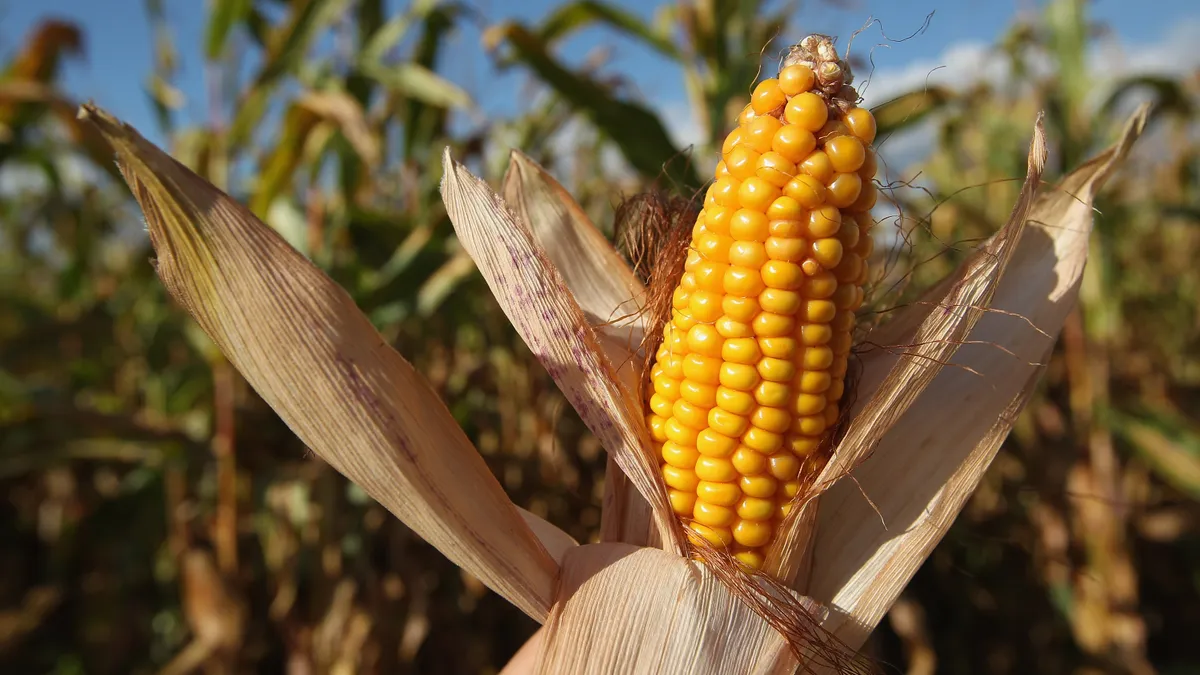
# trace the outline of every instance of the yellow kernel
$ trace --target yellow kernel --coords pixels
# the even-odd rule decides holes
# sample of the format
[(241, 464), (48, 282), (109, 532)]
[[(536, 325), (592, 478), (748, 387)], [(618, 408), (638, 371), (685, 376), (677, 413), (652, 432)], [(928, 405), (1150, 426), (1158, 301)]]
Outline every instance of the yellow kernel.
[(767, 498), (772, 496), (778, 488), (778, 482), (773, 476), (767, 475), (752, 475), (750, 476), (743, 476), (739, 481), (739, 485), (744, 495), (751, 497), (762, 498)]
[(826, 420), (822, 414), (817, 415), (799, 416), (794, 419), (792, 425), (792, 431), (798, 434), (806, 436), (818, 436), (822, 434), (827, 427)]
[[(708, 409), (694, 405), (680, 398), (673, 404), (672, 411), (672, 419), (698, 432), (707, 427), (707, 421)], [(687, 444), (694, 445), (694, 439)]]
[[(793, 481), (788, 481), (783, 484), (783, 494), (790, 499), (795, 497), (799, 492), (801, 486), (799, 480), (791, 480)], [(781, 518), (786, 517), (790, 510), (790, 508), (786, 510), (781, 509), (780, 514)]]
[[(657, 415), (664, 418), (668, 417), (672, 414), (673, 402), (674, 399), (669, 399), (657, 393), (650, 398), (649, 408)], [(656, 388), (657, 390), (657, 381)]]
[(666, 441), (665, 428), (666, 419), (656, 414), (651, 414), (647, 416), (647, 425), (653, 440), (660, 443)]
[(669, 464), (662, 466), (663, 479), (666, 485), (677, 490), (694, 492), (698, 483), (698, 478), (692, 468), (677, 467)]
[(822, 182), (810, 175), (802, 174), (794, 177), (783, 187), (784, 195), (791, 198), (804, 209), (817, 209), (826, 203), (826, 187)]
[(730, 223), (729, 233), (733, 239), (743, 241), (763, 241), (767, 238), (769, 230), (769, 222), (767, 217), (763, 212), (751, 209), (741, 208), (733, 216)]
[(833, 164), (834, 170), (840, 173), (850, 173), (858, 171), (865, 161), (866, 154), (862, 142), (854, 136), (838, 136), (826, 142), (825, 151)]
[(726, 339), (731, 339), (749, 337), (753, 335), (753, 331), (750, 325), (744, 322), (736, 320), (728, 316), (722, 316), (714, 324), (719, 334)]
[(672, 324), (677, 328), (681, 330), (688, 330), (699, 322), (690, 314), (676, 310), (672, 312)]
[(750, 419), (751, 424), (758, 429), (781, 434), (785, 432), (790, 428), (791, 420), (791, 415), (784, 409), (775, 407), (763, 406), (759, 406), (752, 415)]
[(755, 450), (768, 454), (774, 452), (783, 446), (783, 435), (752, 426), (743, 435), (741, 440), (744, 445)]
[(867, 182), (874, 178), (878, 169), (878, 159), (876, 154), (872, 149), (868, 148), (865, 152), (865, 160), (863, 166), (856, 172)]
[(795, 373), (795, 366), (791, 361), (787, 360), (769, 357), (764, 357), (757, 365), (757, 370), (761, 379), (769, 381), (783, 383), (789, 383), (792, 379)]
[(799, 473), (802, 465), (799, 459), (791, 453), (785, 452), (780, 452), (771, 456), (769, 460), (769, 470), (771, 475), (780, 481), (789, 481), (794, 480)]
[(779, 87), (784, 94), (790, 97), (811, 90), (815, 81), (815, 76), (811, 68), (802, 64), (794, 64), (781, 69), (778, 79)]
[(782, 194), (781, 189), (759, 177), (755, 176), (747, 179), (741, 183), (737, 193), (738, 203), (744, 208), (760, 212), (765, 214), (772, 202)]
[(772, 150), (794, 164), (802, 161), (816, 148), (817, 142), (815, 137), (811, 131), (800, 126), (792, 125), (786, 125), (777, 131), (770, 146)]
[(680, 398), (694, 405), (705, 407), (712, 407), (715, 403), (715, 385), (697, 383), (686, 379), (680, 384)]
[(674, 309), (680, 310), (689, 306), (690, 294), (687, 290), (681, 287), (674, 290), (672, 298), (672, 305)]
[(695, 523), (712, 527), (726, 527), (732, 524), (736, 519), (736, 513), (731, 507), (707, 503), (702, 498), (698, 498), (694, 506), (693, 515)]
[(661, 359), (660, 363), (664, 366), (665, 374), (670, 377), (681, 380), (684, 376), (682, 366), (682, 357), (668, 354), (665, 358)]
[(814, 299), (803, 302), (798, 315), (802, 321), (810, 323), (828, 323), (833, 319), (837, 311), (837, 309), (833, 302), (823, 299)]
[(763, 553), (757, 550), (744, 550), (733, 553), (733, 557), (744, 566), (749, 569), (754, 570), (760, 569), (765, 562), (765, 557)]
[(819, 449), (820, 443), (820, 438), (816, 437), (802, 436), (790, 436), (786, 443), (789, 450), (798, 457), (806, 457), (813, 454)]
[(722, 263), (728, 263), (729, 249), (733, 242), (729, 236), (706, 231), (695, 239), (694, 249), (702, 260), (707, 260)]
[(726, 363), (722, 364), (720, 375), (720, 382), (722, 386), (739, 391), (748, 392), (752, 391), (759, 381), (759, 377), (755, 368), (749, 365), (732, 363)]
[(815, 134), (820, 144), (824, 145), (828, 144), (838, 137), (845, 136), (849, 136), (850, 132), (847, 126), (839, 120), (830, 118)]
[(765, 311), (781, 315), (791, 315), (795, 313), (801, 308), (804, 301), (801, 295), (795, 291), (771, 288), (767, 288), (758, 297), (759, 306)]
[(842, 216), (842, 223), (836, 235), (838, 239), (846, 250), (854, 249), (857, 245), (861, 237), (861, 231), (855, 217), (847, 214)]
[[(809, 154), (805, 160), (799, 164), (799, 170), (824, 184), (828, 184), (833, 177), (835, 173), (831, 162), (827, 154), (821, 150), (816, 150)], [(718, 200), (718, 203), (723, 204), (724, 202)]]
[(724, 287), (727, 293), (742, 297), (754, 297), (759, 295), (765, 287), (763, 277), (758, 269), (732, 265), (725, 271)]
[(690, 351), (705, 356), (716, 357), (720, 356), (724, 338), (720, 336), (715, 327), (707, 324), (697, 324), (689, 329), (687, 333), (687, 346)]
[(870, 111), (864, 108), (854, 108), (847, 113), (844, 118), (846, 124), (850, 131), (864, 143), (870, 143), (874, 140), (876, 133), (876, 123), (874, 118)]
[(755, 401), (753, 397), (745, 391), (738, 390), (722, 386), (717, 388), (716, 397), (716, 405), (722, 409), (735, 414), (742, 415), (749, 415), (755, 407)]
[(795, 324), (793, 317), (773, 313), (764, 311), (757, 316), (752, 325), (755, 335), (762, 337), (782, 337), (791, 333)]
[(736, 414), (719, 407), (714, 407), (708, 412), (708, 424), (711, 429), (725, 436), (732, 437), (740, 437), (749, 426), (749, 421), (745, 416)]
[(831, 366), (830, 371), (831, 376), (835, 378), (840, 378), (845, 375), (848, 367), (848, 359), (845, 357), (835, 357), (833, 366)]
[(808, 394), (803, 393), (796, 395), (793, 405), (793, 411), (798, 415), (815, 415), (824, 411), (826, 402), (825, 397), (821, 395)]
[(695, 522), (691, 522), (687, 526), (694, 534), (699, 539), (717, 548), (725, 548), (733, 543), (733, 536), (730, 528), (726, 527), (711, 527)]
[[(839, 288), (839, 285), (836, 278), (832, 273), (818, 268), (817, 272), (809, 277), (805, 293), (809, 298), (818, 299), (832, 298)], [(837, 300), (833, 300), (836, 305)], [(847, 286), (840, 286), (844, 288)]]
[(743, 132), (740, 126), (731, 131), (727, 136), (723, 142), (722, 151), (722, 155), (728, 154), (733, 148), (739, 146), (743, 141)]
[(687, 353), (686, 331), (680, 329), (674, 328), (664, 339), (669, 341), (669, 349), (672, 353), (679, 354)]
[(721, 358), (725, 361), (742, 364), (755, 364), (761, 357), (761, 351), (755, 338), (740, 338), (728, 339), (723, 343)]
[(743, 126), (751, 120), (758, 116), (751, 104), (746, 104), (737, 118), (737, 123)]
[(689, 291), (695, 290), (697, 287), (694, 274), (690, 272), (685, 272), (680, 280), (680, 287)]
[(760, 383), (754, 392), (755, 401), (762, 406), (767, 406), (779, 408), (785, 407), (788, 403), (792, 394), (790, 385), (767, 380)]
[(864, 260), (869, 258), (873, 252), (875, 244), (873, 236), (863, 236), (862, 240), (859, 243), (855, 250), (858, 254), (864, 258)]
[(862, 274), (864, 263), (861, 257), (851, 251), (844, 254), (842, 259), (833, 271), (838, 281), (844, 284), (854, 283)]
[(721, 307), (722, 297), (718, 294), (710, 291), (698, 290), (689, 297), (687, 304), (691, 316), (699, 322), (712, 322), (721, 316), (723, 312)]
[(697, 498), (695, 493), (678, 490), (670, 489), (668, 491), (669, 499), (673, 512), (681, 516), (691, 516)]
[(825, 397), (828, 402), (838, 402), (844, 394), (844, 381), (839, 379), (838, 381), (832, 383), (830, 389), (825, 393)]
[(709, 504), (721, 506), (733, 506), (739, 503), (742, 498), (741, 490), (735, 482), (718, 482), (702, 481), (697, 485), (696, 494), (698, 499)]
[(794, 382), (798, 390), (806, 394), (821, 394), (830, 388), (832, 381), (832, 377), (830, 373), (825, 371), (803, 371), (800, 375)]
[(775, 505), (772, 500), (755, 497), (746, 497), (741, 498), (737, 506), (737, 513), (738, 517), (748, 520), (769, 520), (775, 511)]
[(679, 398), (679, 393), (681, 381), (670, 377), (661, 376), (654, 378), (654, 389), (655, 393), (672, 402)]
[(766, 545), (771, 539), (773, 532), (773, 526), (770, 522), (751, 520), (738, 520), (732, 531), (733, 539), (739, 544), (749, 547), (760, 547)]
[(780, 260), (771, 260), (762, 266), (760, 277), (767, 288), (786, 290), (797, 290), (804, 284), (804, 273), (800, 266), (794, 263)]
[(698, 430), (687, 426), (677, 419), (673, 417), (668, 419), (665, 425), (665, 432), (669, 442), (675, 444), (673, 447), (681, 447), (692, 448), (695, 446), (698, 434)]
[(800, 326), (800, 337), (803, 344), (807, 346), (816, 346), (828, 343), (833, 338), (833, 328), (828, 324), (804, 324)]
[(832, 300), (838, 309), (851, 311), (855, 310), (861, 305), (863, 292), (861, 288), (855, 285), (841, 285), (833, 295)]
[(724, 314), (732, 319), (743, 322), (750, 322), (760, 309), (756, 298), (745, 298), (737, 296), (726, 295), (722, 302), (722, 307)]
[(743, 476), (751, 476), (766, 472), (768, 468), (767, 455), (741, 445), (732, 456), (731, 461), (738, 472)]
[(840, 412), (838, 404), (833, 401), (829, 401), (824, 411), (825, 415), (825, 419), (827, 426), (831, 427), (835, 425), (838, 419)]
[(792, 197), (785, 194), (779, 197), (773, 202), (766, 212), (766, 216), (769, 221), (786, 220), (796, 220), (806, 217), (806, 212), (800, 203)]
[(789, 359), (793, 357), (797, 350), (797, 342), (793, 337), (788, 336), (784, 337), (767, 337), (759, 338), (758, 342), (760, 349), (765, 356), (782, 359)]
[(875, 184), (869, 181), (862, 181), (861, 188), (858, 198), (851, 204), (845, 208), (850, 211), (857, 212), (867, 212), (874, 208), (878, 200), (878, 189)]
[(760, 156), (759, 152), (745, 145), (741, 145), (734, 148), (726, 155), (724, 160), (730, 176), (739, 181), (744, 180), (755, 175), (758, 160)]
[(682, 445), (672, 441), (668, 441), (663, 444), (661, 452), (662, 457), (666, 464), (673, 467), (684, 469), (692, 469), (695, 465), (699, 457), (698, 451), (693, 447)]
[(822, 128), (828, 118), (828, 109), (824, 100), (819, 95), (806, 91), (793, 96), (787, 103), (784, 110), (784, 117), (789, 124), (797, 125), (810, 131), (814, 132)]
[(696, 266), (693, 274), (699, 289), (722, 293), (724, 292), (723, 282), (725, 270), (729, 267), (727, 264), (709, 261), (705, 261)]
[(861, 177), (854, 173), (839, 173), (834, 176), (827, 186), (827, 199), (830, 204), (839, 208), (847, 208), (854, 204), (860, 195), (863, 185)]
[(787, 97), (780, 87), (780, 82), (776, 79), (768, 79), (759, 83), (754, 90), (751, 97), (751, 105), (755, 113), (759, 115), (764, 115), (773, 111), (786, 103)]
[(837, 266), (841, 261), (843, 254), (843, 247), (841, 242), (837, 238), (829, 237), (814, 240), (812, 243), (811, 250), (813, 258), (820, 264), (827, 269), (831, 269)]
[(769, 259), (791, 262), (799, 262), (807, 252), (809, 244), (805, 239), (797, 237), (778, 237), (772, 236), (767, 239), (764, 245), (764, 251)]
[(761, 153), (771, 150), (774, 137), (783, 125), (778, 119), (772, 116), (761, 116), (751, 120), (743, 127), (742, 142)]
[(756, 163), (755, 175), (778, 188), (783, 188), (797, 173), (796, 163), (790, 161), (778, 152), (771, 151), (762, 154)]
[(815, 371), (828, 369), (833, 364), (834, 356), (833, 351), (827, 346), (818, 346), (816, 347), (805, 347), (802, 359), (802, 367), (806, 370)]
[(852, 335), (848, 333), (839, 333), (829, 342), (829, 346), (835, 356), (844, 356), (848, 354), (852, 347)]
[(726, 177), (730, 175), (727, 166), (723, 160), (718, 162), (718, 164), (715, 170), (715, 178), (721, 178)]
[(717, 234), (728, 234), (730, 221), (736, 209), (723, 206), (716, 205), (705, 209), (705, 227), (710, 233)]
[(710, 428), (706, 428), (698, 434), (695, 444), (698, 452), (703, 456), (724, 458), (730, 456), (737, 447), (736, 439), (723, 435)]
[(694, 470), (698, 478), (705, 481), (729, 483), (737, 480), (738, 476), (730, 460), (726, 458), (705, 456), (700, 456), (696, 462)]
[(738, 203), (738, 193), (740, 186), (740, 181), (729, 177), (717, 179), (709, 189), (709, 193), (712, 197), (715, 204), (728, 207), (736, 207)]
[(767, 260), (767, 255), (763, 243), (756, 241), (735, 241), (729, 249), (729, 262), (733, 265), (755, 269), (760, 268)]
[(841, 213), (836, 207), (827, 205), (813, 210), (809, 213), (808, 226), (808, 237), (813, 240), (834, 236), (841, 227)]

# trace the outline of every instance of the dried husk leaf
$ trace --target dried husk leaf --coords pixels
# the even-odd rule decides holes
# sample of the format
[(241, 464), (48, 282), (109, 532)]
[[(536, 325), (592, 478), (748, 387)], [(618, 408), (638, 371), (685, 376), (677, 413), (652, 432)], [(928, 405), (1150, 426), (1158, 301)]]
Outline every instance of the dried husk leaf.
[[(645, 289), (638, 278), (565, 188), (542, 167), (522, 152), (513, 149), (503, 184), (503, 198), (517, 216), (518, 224), (528, 227), (535, 241), (561, 275), (564, 283), (574, 296), (585, 316), (595, 330), (601, 346), (627, 389), (636, 392), (642, 359), (639, 350), (645, 329), (643, 306)], [(633, 487), (610, 455), (607, 468), (601, 534), (602, 540), (644, 545), (652, 544), (652, 516), (648, 504)]]
[[(1094, 195), (1121, 161), (1144, 124), (1144, 109), (1132, 119), (1119, 143), (1070, 174), (1059, 187), (1038, 198), (1025, 218), (1025, 228), (1006, 266), (988, 273), (1004, 272), (991, 296), (990, 310), (979, 319), (951, 359), (880, 440), (869, 458), (823, 494), (815, 538), (811, 579), (796, 586), (832, 610), (824, 626), (853, 649), (861, 645), (951, 525), (985, 471), (1035, 387), (1068, 313), (1073, 309), (1087, 254)], [(881, 345), (907, 345), (921, 342), (929, 317), (919, 324), (914, 315), (963, 305), (959, 288), (977, 281), (970, 261), (946, 284), (941, 284), (875, 336)], [(891, 371), (910, 359), (883, 348), (863, 356), (866, 373)], [(1012, 221), (986, 246), (988, 251), (1012, 237)], [(986, 295), (973, 304), (982, 307)]]
[(794, 669), (797, 665), (781, 635), (739, 598), (704, 565), (661, 550), (618, 544), (595, 544), (572, 549), (564, 559), (558, 600), (540, 638), (541, 648), (533, 672), (558, 675), (563, 673), (609, 675), (616, 673), (743, 674), (781, 672), (776, 668)]
[(146, 141), (136, 131), (90, 104), (79, 112), (104, 135), (117, 154), (118, 165), (143, 210), (157, 258), (157, 272), (173, 297), (185, 308), (245, 378), (305, 444), (459, 565), (538, 621), (546, 618), (558, 569), (430, 385), (387, 344), (344, 291), (238, 203)]
[(461, 243), (473, 258), (506, 315), (591, 430), (602, 443), (631, 482), (652, 507), (659, 537), (677, 552), (683, 552), (683, 538), (667, 504), (665, 487), (649, 450), (651, 445), (639, 403), (633, 393), (619, 381), (614, 366), (599, 346), (599, 340), (559, 272), (533, 238), (531, 232), (488, 185), (452, 159), (448, 149), (444, 155), (443, 200)]

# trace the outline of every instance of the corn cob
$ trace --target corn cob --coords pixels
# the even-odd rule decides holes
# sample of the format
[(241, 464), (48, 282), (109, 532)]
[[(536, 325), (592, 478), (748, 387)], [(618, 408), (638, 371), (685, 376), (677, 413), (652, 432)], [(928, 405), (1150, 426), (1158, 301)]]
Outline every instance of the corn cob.
[(728, 550), (747, 567), (761, 568), (764, 552), (801, 485), (828, 460), (823, 440), (839, 416), (856, 309), (861, 305), (872, 243), (869, 212), (876, 202), (873, 116), (857, 105), (849, 68), (838, 56), (829, 37), (810, 36), (791, 50), (777, 78), (761, 81), (722, 147), (722, 157), (692, 233), (684, 273), (672, 297), (673, 309), (652, 367), (647, 422), (662, 461), (661, 467), (672, 507), (695, 536)]

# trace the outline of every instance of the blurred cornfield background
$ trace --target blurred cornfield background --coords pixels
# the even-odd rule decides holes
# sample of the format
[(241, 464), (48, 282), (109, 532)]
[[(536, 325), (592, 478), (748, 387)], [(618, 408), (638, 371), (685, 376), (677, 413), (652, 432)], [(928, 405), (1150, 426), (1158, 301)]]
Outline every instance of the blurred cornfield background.
[[(141, 220), (103, 144), (74, 119), (78, 96), (60, 86), (63, 62), (86, 56), (87, 34), (64, 16), (5, 46), (0, 79), (0, 603), (0, 669), (5, 673), (157, 673), (197, 641), (218, 646), (207, 673), (484, 673), (497, 671), (537, 626), (465, 575), (303, 448), (166, 296), (155, 276)], [(392, 15), (381, 0), (214, 0), (203, 27), (170, 25), (160, 0), (146, 1), (158, 48), (142, 74), (169, 152), (241, 200), (347, 289), (377, 326), (434, 384), (515, 501), (585, 541), (597, 533), (605, 455), (515, 334), (454, 237), (437, 191), (444, 146), (496, 182), (516, 147), (551, 169), (605, 228), (622, 198), (652, 187), (691, 198), (715, 163), (715, 147), (760, 72), (799, 31), (796, 4), (679, 0), (649, 24), (604, 1), (566, 2), (535, 23), (488, 23), (466, 3), (419, 1)], [(918, 164), (888, 167), (879, 231), (879, 266), (891, 271), (875, 285), (874, 304), (882, 312), (939, 277), (1003, 222), (1019, 186), (1033, 115), (1047, 110), (1052, 179), (1107, 144), (1133, 104), (1152, 101), (1151, 131), (1101, 201), (1079, 310), (1070, 319), (1039, 391), (965, 511), (872, 640), (867, 651), (890, 673), (1200, 673), (1200, 245), (1199, 76), (1117, 79), (1089, 70), (1088, 54), (1100, 34), (1080, 0), (1055, 0), (1010, 27), (994, 51), (1011, 76), (962, 88), (922, 87), (876, 107), (881, 138), (922, 133), (932, 147)], [(598, 52), (580, 70), (561, 61), (555, 45), (586, 28), (637, 42), (677, 64), (702, 141), (678, 148), (657, 113)], [(439, 74), (450, 38), (467, 23), (480, 30), (493, 66), (522, 73), (530, 95), (516, 116), (484, 117), (464, 86)], [(207, 120), (184, 127), (172, 33), (203, 29), (205, 79)]]

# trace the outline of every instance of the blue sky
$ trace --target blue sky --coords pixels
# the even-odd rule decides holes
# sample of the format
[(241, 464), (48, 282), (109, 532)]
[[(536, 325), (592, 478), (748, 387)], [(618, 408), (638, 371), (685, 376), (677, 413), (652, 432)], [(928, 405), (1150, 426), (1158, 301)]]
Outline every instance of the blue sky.
[[(158, 140), (144, 88), (154, 41), (141, 0), (0, 0), (0, 57), (7, 58), (31, 26), (48, 17), (69, 18), (83, 27), (86, 34), (86, 59), (68, 64), (63, 89), (78, 100), (93, 99)], [(805, 32), (823, 32), (847, 37), (871, 17), (879, 19), (890, 37), (904, 36), (919, 28), (928, 13), (935, 12), (927, 31), (921, 36), (876, 52), (875, 59), (880, 73), (928, 73), (932, 67), (956, 65), (963, 45), (989, 45), (1002, 33), (1017, 13), (1038, 11), (1042, 2), (990, 0), (847, 0), (837, 3), (804, 1), (794, 24)], [(561, 57), (576, 64), (595, 48), (610, 48), (609, 70), (629, 77), (644, 99), (661, 110), (680, 109), (685, 100), (681, 74), (673, 64), (640, 46), (602, 29), (584, 31), (562, 46)], [(1132, 3), (1122, 0), (1095, 0), (1090, 10), (1094, 19), (1104, 22), (1123, 46), (1154, 45), (1175, 33), (1176, 42), (1189, 47), (1194, 43), (1177, 31), (1179, 25), (1200, 26), (1200, 12), (1193, 0), (1157, 0)], [(497, 76), (481, 46), (478, 26), (465, 26), (457, 34), (442, 73), (466, 88), (488, 114), (510, 114), (519, 110), (525, 73), (519, 71)], [(184, 119), (201, 120), (205, 111), (201, 48), (206, 3), (201, 0), (164, 0), (182, 66), (177, 83), (188, 98)], [(559, 3), (549, 0), (476, 0), (471, 3), (488, 23), (513, 18), (534, 22)], [(649, 19), (665, 2), (616, 0), (628, 9)], [(877, 26), (858, 39), (868, 43), (881, 41)], [(405, 3), (391, 2), (396, 9)]]

